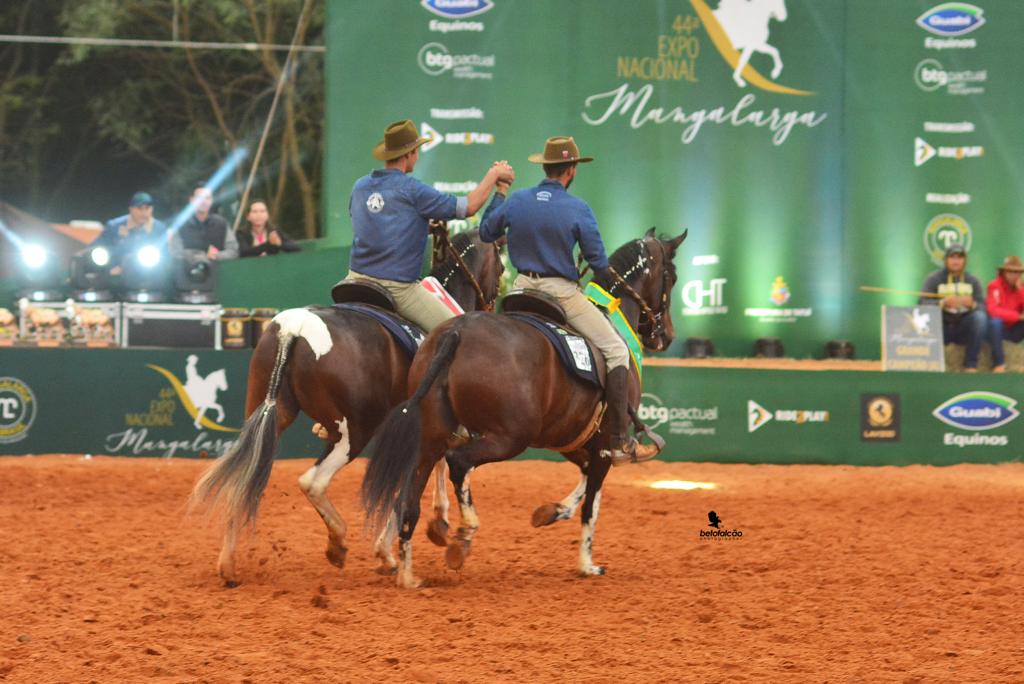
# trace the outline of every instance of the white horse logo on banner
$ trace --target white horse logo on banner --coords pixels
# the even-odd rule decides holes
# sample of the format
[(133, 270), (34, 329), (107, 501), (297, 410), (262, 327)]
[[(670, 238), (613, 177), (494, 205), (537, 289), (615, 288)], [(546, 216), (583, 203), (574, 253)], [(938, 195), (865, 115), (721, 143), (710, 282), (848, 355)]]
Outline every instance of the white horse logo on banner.
[(204, 378), (197, 372), (196, 367), (198, 359), (196, 355), (192, 354), (187, 357), (185, 392), (196, 408), (196, 413), (194, 423), (195, 429), (201, 429), (201, 421), (206, 410), (211, 408), (216, 410), (218, 415), (217, 423), (224, 421), (225, 413), (221, 405), (216, 402), (217, 391), (227, 390), (228, 386), (224, 369), (216, 370)]
[(754, 51), (773, 57), (774, 65), (771, 74), (773, 80), (778, 78), (784, 68), (778, 49), (768, 44), (770, 18), (782, 22), (788, 18), (784, 0), (721, 0), (719, 7), (712, 12), (736, 50), (742, 52), (733, 74), (734, 81), (741, 87), (748, 85), (741, 75)]

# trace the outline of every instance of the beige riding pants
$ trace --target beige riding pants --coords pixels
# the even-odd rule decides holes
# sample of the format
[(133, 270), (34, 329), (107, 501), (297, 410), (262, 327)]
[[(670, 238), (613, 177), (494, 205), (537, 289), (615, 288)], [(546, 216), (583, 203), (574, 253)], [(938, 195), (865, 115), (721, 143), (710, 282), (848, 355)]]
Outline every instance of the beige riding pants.
[(609, 321), (601, 312), (580, 290), (577, 284), (569, 280), (561, 278), (535, 278), (519, 274), (514, 284), (515, 288), (537, 289), (556, 298), (566, 313), (568, 324), (599, 348), (606, 360), (608, 370), (618, 367), (629, 367), (629, 352), (625, 343)]
[(453, 312), (421, 286), (418, 281), (407, 283), (377, 278), (349, 270), (348, 279), (369, 281), (377, 284), (388, 290), (394, 298), (398, 314), (404, 317), (429, 332), (445, 321), (456, 316)]

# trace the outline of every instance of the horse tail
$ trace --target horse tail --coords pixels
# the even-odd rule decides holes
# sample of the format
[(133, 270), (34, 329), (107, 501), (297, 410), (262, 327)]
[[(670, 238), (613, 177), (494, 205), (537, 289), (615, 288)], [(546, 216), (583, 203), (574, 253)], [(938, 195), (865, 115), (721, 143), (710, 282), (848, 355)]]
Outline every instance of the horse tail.
[(229, 529), (237, 530), (255, 520), (262, 494), (266, 487), (276, 454), (278, 438), (277, 431), (277, 400), (286, 364), (297, 335), (282, 330), (278, 334), (278, 347), (265, 400), (247, 419), (236, 442), (212, 465), (196, 484), (191, 495), (190, 508), (194, 509), (212, 499), (213, 506), (223, 509), (225, 526)]
[(414, 475), (419, 462), (422, 427), (420, 403), (440, 375), (447, 372), (460, 341), (460, 332), (456, 326), (442, 333), (432, 360), (419, 386), (410, 398), (393, 409), (378, 428), (363, 453), (370, 457), (362, 485), (362, 501), (367, 514), (367, 525), (375, 531), (382, 530), (392, 512), (401, 522), (411, 497), (419, 494), (412, 491)]

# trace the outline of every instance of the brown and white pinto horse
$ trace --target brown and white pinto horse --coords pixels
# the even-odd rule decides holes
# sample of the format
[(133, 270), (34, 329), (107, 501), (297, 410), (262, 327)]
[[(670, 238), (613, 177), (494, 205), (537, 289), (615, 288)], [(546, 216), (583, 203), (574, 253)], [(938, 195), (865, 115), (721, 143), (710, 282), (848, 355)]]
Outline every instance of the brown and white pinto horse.
[[(464, 524), (448, 543), (446, 557), (450, 567), (461, 567), (478, 523), (464, 477), (469, 470), (484, 463), (508, 460), (530, 447), (556, 449), (580, 468), (584, 482), (566, 501), (583, 499), (582, 521), (583, 527), (578, 569), (581, 576), (603, 574), (605, 570), (592, 562), (592, 542), (600, 501), (601, 488), (611, 462), (599, 454), (609, 446), (606, 431), (594, 433), (580, 446), (571, 446), (591, 428), (603, 391), (568, 374), (548, 341), (531, 326), (513, 318), (486, 313), (474, 313), (449, 321), (435, 329), (422, 345), (410, 370), (408, 388), (415, 391), (409, 399), (393, 409), (365, 450), (370, 461), (361, 492), (370, 523), (382, 530), (394, 514), (400, 522), (398, 584), (405, 588), (419, 585), (412, 571), (412, 536), (419, 518), (420, 496), (436, 463), (446, 455)], [(610, 276), (597, 280), (609, 293), (622, 298), (621, 309), (647, 349), (663, 351), (674, 338), (669, 295), (677, 277), (672, 260), (686, 233), (671, 239), (659, 239), (652, 228), (642, 239), (628, 243), (612, 254)], [(479, 437), (451, 449), (451, 435), (460, 424)], [(538, 509), (542, 525), (568, 516), (557, 510), (542, 513), (551, 506)], [(639, 381), (631, 387), (631, 406), (639, 402)]]
[[(247, 419), (236, 443), (208, 469), (192, 490), (192, 506), (211, 501), (224, 513), (223, 543), (218, 562), (218, 572), (228, 586), (238, 585), (234, 556), (238, 534), (245, 525), (254, 521), (269, 477), (281, 433), (290, 426), (301, 410), (326, 430), (324, 452), (314, 465), (299, 478), (299, 485), (326, 525), (328, 534), (327, 558), (335, 567), (343, 568), (347, 551), (345, 544), (346, 524), (325, 493), (333, 476), (362, 450), (390, 408), (408, 396), (406, 388), (410, 360), (383, 325), (360, 313), (332, 307), (311, 306), (279, 312), (260, 339), (250, 364), (246, 404)], [(497, 247), (480, 242), (477, 230), (453, 236), (447, 246), (435, 244), (435, 263), (432, 272), (465, 310), (491, 307), (497, 295), (503, 267)], [(385, 532), (378, 541), (377, 548), (384, 572), (394, 569), (390, 537)], [(439, 477), (445, 514), (448, 504), (442, 471)], [(437, 242), (449, 240), (446, 231)]]

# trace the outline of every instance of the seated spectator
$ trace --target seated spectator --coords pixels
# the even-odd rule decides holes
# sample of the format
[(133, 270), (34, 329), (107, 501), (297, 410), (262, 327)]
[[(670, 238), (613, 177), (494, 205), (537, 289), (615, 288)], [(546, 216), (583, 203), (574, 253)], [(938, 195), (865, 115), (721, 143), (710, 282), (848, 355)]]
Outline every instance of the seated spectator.
[(302, 248), (294, 242), (281, 230), (271, 223), (266, 202), (262, 200), (255, 200), (251, 203), (247, 218), (247, 223), (236, 232), (241, 256), (245, 257), (275, 255), (282, 251), (287, 252), (298, 252)]
[[(945, 255), (945, 267), (930, 274), (922, 287), (923, 292), (938, 293), (941, 297), (944, 342), (965, 345), (964, 372), (976, 372), (980, 348), (988, 327), (987, 316), (983, 307), (979, 307), (983, 293), (980, 281), (965, 271), (967, 258), (963, 245), (955, 243), (947, 248)], [(932, 303), (933, 299), (921, 296), (919, 304)]]
[(170, 250), (173, 257), (183, 259), (189, 264), (207, 261), (233, 259), (238, 257), (238, 244), (234, 233), (224, 218), (211, 212), (213, 200), (211, 191), (203, 185), (195, 186), (190, 201), (193, 214), (171, 237)]
[(990, 341), (993, 359), (993, 372), (1000, 373), (1006, 370), (1003, 339), (1018, 343), (1024, 340), (1024, 323), (1021, 319), (1021, 315), (1024, 310), (1024, 291), (1020, 286), (1021, 274), (1024, 270), (1021, 260), (1016, 256), (1007, 256), (998, 271), (996, 278), (988, 284), (986, 306), (990, 322)]
[(101, 235), (89, 247), (105, 247), (110, 253), (111, 274), (117, 275), (121, 274), (123, 261), (143, 246), (151, 244), (161, 249), (165, 247), (167, 227), (164, 223), (153, 218), (153, 200), (150, 194), (143, 192), (136, 192), (131, 198), (128, 209), (128, 214), (107, 221)]

